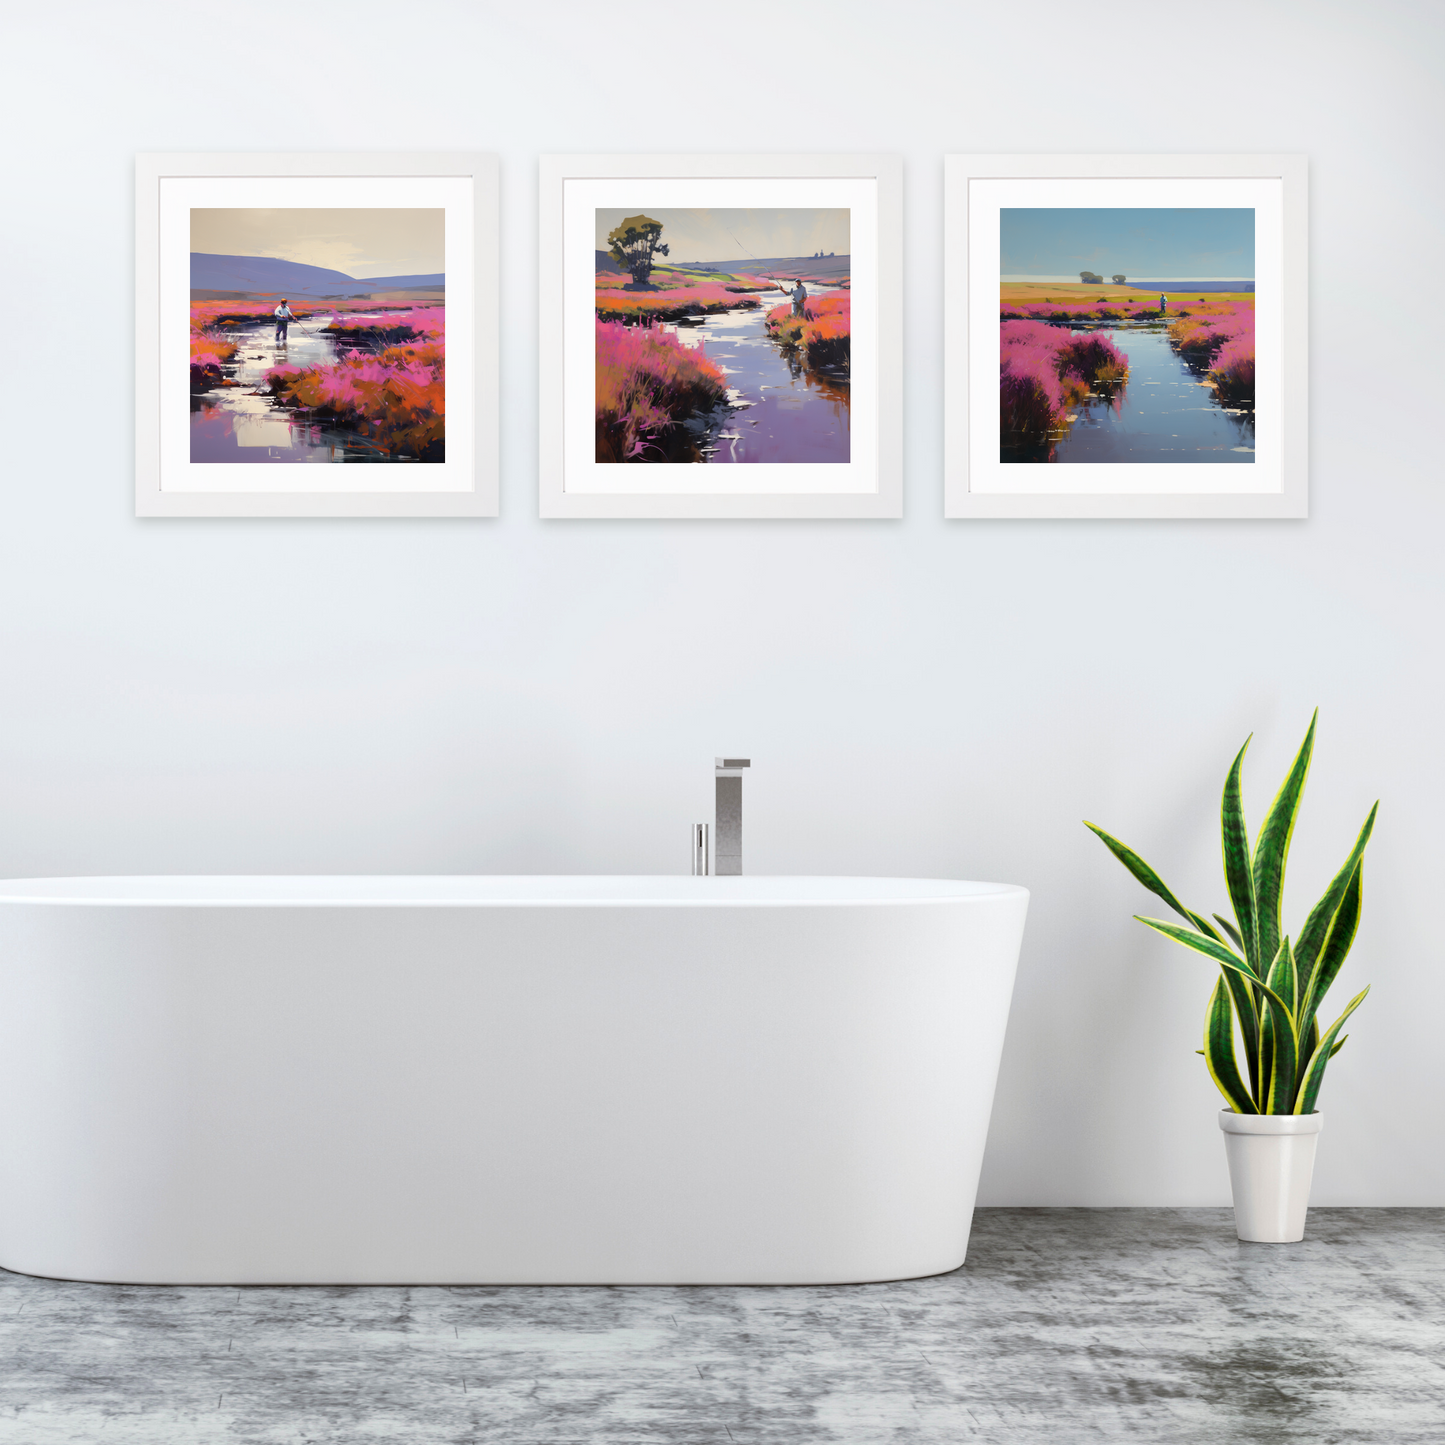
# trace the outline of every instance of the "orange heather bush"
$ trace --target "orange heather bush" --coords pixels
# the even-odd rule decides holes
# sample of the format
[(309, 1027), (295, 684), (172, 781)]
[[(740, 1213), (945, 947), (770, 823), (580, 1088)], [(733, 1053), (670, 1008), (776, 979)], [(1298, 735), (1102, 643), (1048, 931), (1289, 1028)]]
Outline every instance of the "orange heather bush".
[(342, 314), (333, 309), (328, 323), (321, 329), (324, 334), (346, 342), (362, 341), (372, 345), (418, 341), (425, 339), (440, 341), (445, 336), (445, 309), (439, 305), (407, 308), (388, 308), (379, 312), (373, 309), (357, 314)]
[(305, 369), (285, 365), (268, 370), (265, 379), (270, 391), (285, 406), (342, 419), (393, 457), (411, 455), (422, 461), (443, 461), (445, 428), (445, 348), (435, 341), (416, 345), (393, 346), (372, 355), (353, 350), (336, 363)]
[(789, 303), (770, 310), (765, 324), (768, 331), (778, 342), (803, 349), (810, 365), (848, 368), (850, 364), (851, 343), (850, 298), (847, 294), (808, 298), (802, 316), (795, 316)]
[(1200, 307), (1196, 313), (1172, 324), (1168, 330), (1172, 344), (1187, 361), (1208, 373), (1222, 399), (1233, 402), (1253, 400), (1255, 380), (1254, 307), (1252, 301)]
[(208, 390), (221, 382), (223, 375), (221, 367), (233, 358), (238, 348), (237, 344), (224, 337), (199, 327), (193, 314), (189, 341), (191, 390), (195, 392)]
[(650, 292), (627, 292), (615, 287), (603, 287), (600, 276), (596, 294), (596, 313), (599, 321), (640, 320), (670, 320), (731, 310), (756, 308), (760, 303), (751, 295), (711, 282)]
[(234, 356), (238, 348), (237, 344), (227, 339), (205, 332), (192, 331), (190, 339), (190, 355), (192, 368), (217, 369)]
[[(270, 320), (278, 302), (257, 301), (196, 301), (190, 304), (190, 322), (192, 330), (206, 329), (219, 325), (227, 327), (258, 320)], [(297, 320), (304, 320), (319, 311), (332, 309), (306, 303), (296, 303), (289, 306)]]

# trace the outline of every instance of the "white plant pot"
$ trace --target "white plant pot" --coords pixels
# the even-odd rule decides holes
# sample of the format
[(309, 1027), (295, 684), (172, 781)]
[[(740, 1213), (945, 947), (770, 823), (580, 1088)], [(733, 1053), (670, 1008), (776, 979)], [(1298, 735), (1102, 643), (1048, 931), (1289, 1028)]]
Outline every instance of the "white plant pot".
[(1318, 1136), (1322, 1126), (1322, 1115), (1248, 1115), (1222, 1109), (1218, 1120), (1224, 1134), (1233, 1195), (1237, 1234), (1240, 1240), (1255, 1242), (1297, 1242), (1303, 1239)]

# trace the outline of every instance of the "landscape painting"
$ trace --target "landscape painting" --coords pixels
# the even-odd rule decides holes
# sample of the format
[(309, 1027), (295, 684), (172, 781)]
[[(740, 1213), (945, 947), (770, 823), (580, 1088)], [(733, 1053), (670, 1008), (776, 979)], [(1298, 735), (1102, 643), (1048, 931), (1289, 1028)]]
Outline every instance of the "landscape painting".
[(689, 464), (850, 463), (851, 213), (848, 207), (701, 208), (635, 207), (595, 209), (596, 462), (623, 464)]
[(190, 214), (190, 461), (197, 463), (443, 463), (445, 459), (445, 207), (314, 208), (190, 208)]
[(1000, 462), (1021, 464), (1182, 463), (1253, 464), (1255, 455), (1255, 209), (1248, 207), (1002, 207), (998, 210), (1000, 251)]

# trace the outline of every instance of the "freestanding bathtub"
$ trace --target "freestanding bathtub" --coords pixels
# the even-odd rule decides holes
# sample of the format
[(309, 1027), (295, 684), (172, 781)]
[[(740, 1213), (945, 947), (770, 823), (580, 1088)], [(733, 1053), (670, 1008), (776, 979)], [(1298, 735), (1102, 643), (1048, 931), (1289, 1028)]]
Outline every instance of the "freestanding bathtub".
[(1022, 887), (937, 880), (760, 877), (170, 877), (0, 882), (0, 1266), (32, 1274), (112, 1283), (843, 1283), (947, 1272), (963, 1263), (1028, 897)]

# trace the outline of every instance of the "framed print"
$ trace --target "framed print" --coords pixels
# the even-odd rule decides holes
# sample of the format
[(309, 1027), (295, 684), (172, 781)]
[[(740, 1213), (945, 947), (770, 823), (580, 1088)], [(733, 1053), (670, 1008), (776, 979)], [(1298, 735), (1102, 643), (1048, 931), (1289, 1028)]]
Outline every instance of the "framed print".
[(549, 518), (885, 518), (901, 516), (901, 167), (896, 158), (869, 156), (566, 156), (541, 159), (541, 516)]
[(496, 516), (498, 510), (497, 161), (489, 155), (148, 154), (137, 157), (136, 392), (136, 513), (148, 517)]
[(949, 517), (1300, 518), (1307, 516), (1307, 166), (1304, 156), (1077, 156), (955, 155), (945, 159), (945, 515)]

